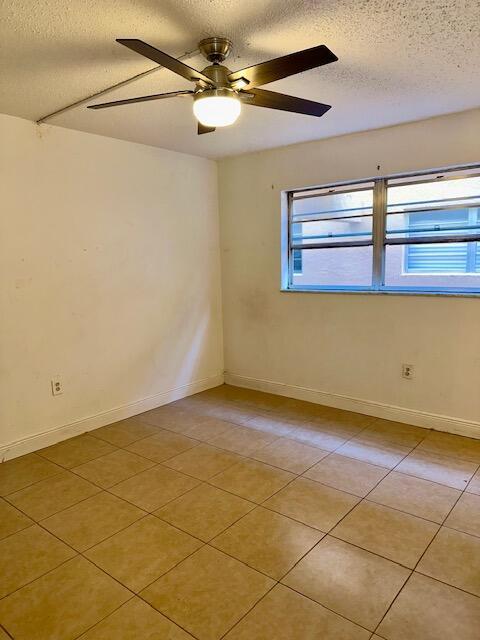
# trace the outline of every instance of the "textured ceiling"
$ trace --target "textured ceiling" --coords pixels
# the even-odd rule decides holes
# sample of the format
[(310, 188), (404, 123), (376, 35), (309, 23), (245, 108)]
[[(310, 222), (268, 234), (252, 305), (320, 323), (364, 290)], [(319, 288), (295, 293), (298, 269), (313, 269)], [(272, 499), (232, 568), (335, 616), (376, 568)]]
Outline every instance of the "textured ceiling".
[[(82, 0), (5, 0), (0, 3), (0, 112), (35, 120), (155, 66), (114, 41), (118, 37), (142, 39), (177, 57), (196, 50), (198, 40), (211, 35), (224, 35), (233, 40), (234, 50), (226, 65), (233, 70), (318, 44), (326, 44), (339, 58), (339, 62), (270, 84), (267, 88), (331, 104), (332, 108), (322, 119), (245, 106), (237, 124), (212, 134), (197, 136), (190, 98), (182, 98), (120, 107), (103, 111), (89, 111), (82, 105), (50, 119), (48, 123), (209, 157), (218, 157), (389, 125), (480, 106), (480, 3), (476, 0)], [(188, 82), (161, 68), (146, 77), (108, 93), (96, 102), (190, 87)], [(185, 59), (191, 66), (204, 67), (207, 61), (195, 54)]]

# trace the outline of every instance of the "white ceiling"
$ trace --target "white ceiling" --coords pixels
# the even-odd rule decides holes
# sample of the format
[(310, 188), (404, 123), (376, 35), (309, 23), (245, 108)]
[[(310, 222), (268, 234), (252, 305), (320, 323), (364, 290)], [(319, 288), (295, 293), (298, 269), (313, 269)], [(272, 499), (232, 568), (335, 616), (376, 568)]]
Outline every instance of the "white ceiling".
[[(189, 97), (120, 107), (103, 111), (90, 111), (84, 104), (50, 119), (48, 123), (209, 157), (219, 157), (394, 124), (480, 106), (480, 3), (476, 0), (73, 0), (3, 0), (1, 7), (0, 46), (0, 112), (35, 120), (155, 66), (152, 62), (115, 43), (115, 38), (140, 38), (176, 57), (195, 50), (199, 39), (212, 35), (225, 35), (234, 41), (234, 52), (226, 63), (232, 70), (323, 43), (339, 57), (339, 62), (270, 84), (267, 88), (330, 104), (334, 106), (322, 119), (245, 106), (237, 125), (198, 137)], [(166, 69), (161, 70), (95, 100), (99, 102), (192, 87)], [(201, 69), (208, 63), (195, 54), (183, 60)]]

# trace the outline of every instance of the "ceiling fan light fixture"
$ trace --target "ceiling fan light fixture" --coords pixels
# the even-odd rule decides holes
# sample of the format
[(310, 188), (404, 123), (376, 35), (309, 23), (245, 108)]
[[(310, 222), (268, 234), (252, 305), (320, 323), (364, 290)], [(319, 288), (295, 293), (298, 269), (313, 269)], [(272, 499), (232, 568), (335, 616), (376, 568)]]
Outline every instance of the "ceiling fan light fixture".
[(201, 91), (195, 96), (193, 106), (194, 115), (201, 124), (207, 127), (222, 127), (232, 125), (238, 118), (241, 112), (241, 103), (234, 91), (228, 90), (214, 90)]

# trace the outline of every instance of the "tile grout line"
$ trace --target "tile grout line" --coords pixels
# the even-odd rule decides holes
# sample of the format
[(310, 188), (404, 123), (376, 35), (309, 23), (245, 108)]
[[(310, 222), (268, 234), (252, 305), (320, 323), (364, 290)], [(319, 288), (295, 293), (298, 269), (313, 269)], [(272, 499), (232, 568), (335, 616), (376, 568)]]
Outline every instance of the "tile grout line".
[(226, 632), (221, 635), (218, 640), (223, 640), (236, 626), (240, 624), (243, 619), (252, 611), (253, 611), (258, 604), (278, 585), (278, 582), (274, 582), (273, 586), (271, 586), (266, 593), (262, 595), (260, 599), (251, 606), (232, 626), (228, 628)]
[(7, 636), (13, 640), (14, 640), (13, 636), (10, 633), (4, 626), (4, 625), (0, 623), (0, 630), (4, 632)]

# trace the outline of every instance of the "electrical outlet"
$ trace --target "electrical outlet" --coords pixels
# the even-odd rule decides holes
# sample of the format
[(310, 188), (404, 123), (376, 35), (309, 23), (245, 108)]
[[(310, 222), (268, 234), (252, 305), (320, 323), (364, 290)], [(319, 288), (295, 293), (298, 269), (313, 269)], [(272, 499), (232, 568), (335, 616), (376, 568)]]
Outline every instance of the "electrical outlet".
[(51, 385), (52, 395), (54, 396), (61, 395), (63, 392), (63, 387), (62, 382), (60, 376), (56, 376), (51, 379)]
[(402, 377), (409, 380), (414, 378), (414, 366), (410, 364), (402, 364)]

